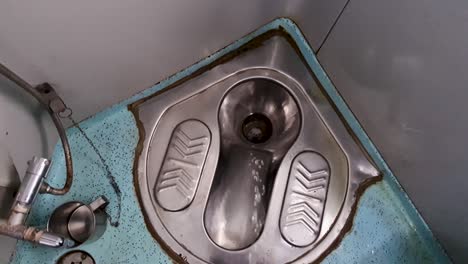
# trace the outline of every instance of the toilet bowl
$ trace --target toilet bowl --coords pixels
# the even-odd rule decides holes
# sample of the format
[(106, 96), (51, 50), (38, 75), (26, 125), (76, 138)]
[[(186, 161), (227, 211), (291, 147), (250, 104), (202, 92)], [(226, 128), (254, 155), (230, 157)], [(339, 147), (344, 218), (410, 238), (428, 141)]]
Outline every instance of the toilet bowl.
[(204, 218), (205, 228), (211, 240), (221, 247), (231, 250), (237, 250), (245, 248), (253, 243), (261, 233), (265, 219), (272, 187), (280, 164), (286, 153), (294, 142), (300, 130), (300, 112), (295, 101), (288, 91), (279, 84), (270, 80), (257, 78), (248, 80), (237, 85), (230, 90), (222, 100), (219, 110), (218, 119), (220, 126), (220, 151), (215, 174), (209, 196)]
[(192, 263), (310, 263), (322, 257), (345, 233), (360, 191), (370, 182), (379, 178), (379, 173), (346, 127), (302, 58), (282, 35), (274, 35), (261, 39), (262, 45), (238, 54), (222, 64), (214, 64), (207, 70), (152, 97), (143, 99), (131, 106), (141, 132), (135, 175), (136, 188), (149, 230), (168, 253), (177, 260)]

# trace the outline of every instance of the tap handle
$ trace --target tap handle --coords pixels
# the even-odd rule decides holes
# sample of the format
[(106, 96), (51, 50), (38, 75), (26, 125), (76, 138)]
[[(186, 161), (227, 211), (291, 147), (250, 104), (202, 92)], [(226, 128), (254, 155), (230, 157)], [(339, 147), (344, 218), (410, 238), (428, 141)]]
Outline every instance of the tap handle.
[(89, 206), (90, 207), (92, 211), (94, 211), (98, 209), (103, 208), (109, 203), (106, 197), (104, 196), (99, 196), (96, 200), (90, 203)]

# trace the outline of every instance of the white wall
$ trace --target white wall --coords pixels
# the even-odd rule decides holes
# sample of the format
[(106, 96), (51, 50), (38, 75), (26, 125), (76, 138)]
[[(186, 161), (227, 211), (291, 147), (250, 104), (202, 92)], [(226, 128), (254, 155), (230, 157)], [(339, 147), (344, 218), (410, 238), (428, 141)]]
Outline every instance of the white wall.
[(0, 61), (30, 82), (36, 84), (47, 81), (53, 85), (66, 102), (74, 111), (76, 119), (80, 120), (124, 99), (183, 69), (279, 16), (288, 16), (297, 21), (308, 37), (312, 46), (317, 49), (347, 0), (241, 0), (237, 1), (203, 0), (135, 0), (69, 1), (53, 0), (29, 1), (3, 0), (0, 4)]

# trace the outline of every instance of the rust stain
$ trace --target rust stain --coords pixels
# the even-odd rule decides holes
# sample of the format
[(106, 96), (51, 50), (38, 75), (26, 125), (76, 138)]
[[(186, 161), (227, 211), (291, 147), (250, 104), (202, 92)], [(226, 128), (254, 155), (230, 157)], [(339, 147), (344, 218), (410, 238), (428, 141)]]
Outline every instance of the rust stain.
[(332, 243), (313, 263), (318, 263), (322, 262), (325, 258), (327, 256), (340, 245), (341, 241), (342, 241), (349, 231), (351, 231), (358, 206), (358, 203), (361, 197), (364, 193), (367, 188), (372, 185), (382, 180), (383, 176), (380, 174), (379, 176), (370, 178), (360, 184), (357, 189), (355, 193), (355, 198), (352, 205), (350, 214), (345, 224), (340, 232), (338, 236)]
[(135, 194), (137, 198), (138, 204), (143, 215), (144, 221), (146, 226), (148, 230), (156, 241), (167, 254), (171, 259), (174, 263), (187, 263), (183, 256), (174, 252), (164, 241), (158, 234), (151, 224), (146, 213), (143, 209), (143, 202), (141, 199), (140, 190), (138, 182), (138, 162), (143, 149), (143, 145), (145, 137), (145, 133), (143, 125), (139, 118), (139, 115), (137, 109), (131, 108), (129, 105), (129, 110), (133, 113), (135, 120), (139, 133), (139, 140), (137, 146), (135, 150), (135, 156), (133, 168), (133, 175)]

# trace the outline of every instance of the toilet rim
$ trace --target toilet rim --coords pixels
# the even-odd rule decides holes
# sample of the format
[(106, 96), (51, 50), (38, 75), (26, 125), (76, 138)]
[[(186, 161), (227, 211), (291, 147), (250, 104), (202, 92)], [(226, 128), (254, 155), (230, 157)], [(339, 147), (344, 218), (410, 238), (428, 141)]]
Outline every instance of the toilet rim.
[[(157, 212), (149, 210), (148, 201), (151, 201), (151, 196), (145, 187), (150, 188), (146, 174), (148, 150), (161, 119), (176, 102), (181, 102), (194, 96), (209, 90), (214, 86), (223, 83), (224, 87), (230, 87), (243, 80), (254, 78), (271, 78), (277, 81), (282, 80), (289, 83), (284, 86), (288, 89), (297, 89), (292, 94), (302, 96), (310, 101), (312, 111), (318, 111), (318, 116), (329, 130), (333, 130), (335, 138), (339, 146), (345, 149), (344, 154), (348, 163), (348, 170), (350, 174), (357, 175), (346, 184), (344, 202), (337, 207), (338, 216), (329, 221), (329, 227), (326, 233), (322, 234), (313, 245), (303, 250), (299, 257), (313, 253), (311, 258), (317, 258), (332, 244), (342, 232), (344, 224), (350, 215), (356, 198), (354, 196), (360, 184), (371, 178), (377, 177), (378, 173), (370, 163), (354, 141), (343, 140), (350, 136), (331, 106), (319, 106), (323, 109), (317, 110), (317, 106), (312, 102), (305, 88), (289, 74), (285, 74), (282, 69), (266, 67), (246, 67), (238, 64), (238, 70), (230, 71), (214, 71), (225, 73), (223, 77), (213, 83), (213, 76), (208, 77), (201, 75), (189, 81), (190, 84), (183, 83), (176, 89), (171, 89), (164, 93), (164, 99), (149, 101), (146, 108), (139, 108), (134, 110), (144, 131), (151, 131), (146, 133), (136, 172), (137, 187), (139, 191), (139, 197), (149, 228), (153, 230), (154, 235), (165, 243), (169, 242), (172, 251), (185, 256), (190, 260), (198, 262), (207, 261), (206, 256), (201, 259), (190, 253), (192, 245), (180, 244), (175, 237), (166, 231), (166, 227)], [(365, 167), (369, 170), (364, 174), (358, 167)], [(156, 113), (153, 111), (155, 106), (159, 107), (160, 111)], [(240, 254), (245, 253), (248, 249), (237, 252)], [(217, 137), (213, 134), (213, 145)], [(349, 156), (358, 157), (350, 161)], [(290, 155), (291, 160), (297, 155)], [(308, 150), (303, 148), (296, 152)], [(221, 95), (230, 89), (226, 89)], [(200, 87), (195, 89), (189, 87)]]

